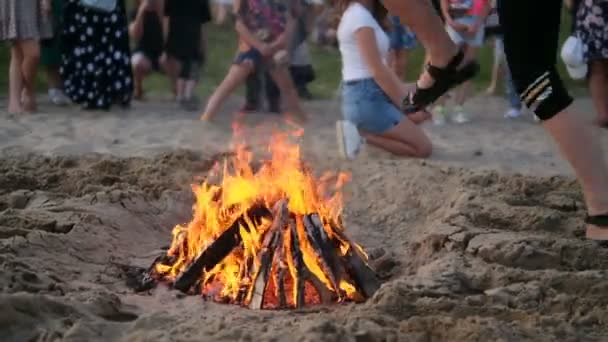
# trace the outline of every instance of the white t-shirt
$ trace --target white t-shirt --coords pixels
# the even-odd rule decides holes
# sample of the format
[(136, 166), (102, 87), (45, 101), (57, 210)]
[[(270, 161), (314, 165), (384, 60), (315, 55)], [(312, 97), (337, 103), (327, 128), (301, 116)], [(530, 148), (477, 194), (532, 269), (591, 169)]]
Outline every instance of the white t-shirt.
[(342, 17), (338, 28), (337, 35), (343, 66), (342, 73), (344, 81), (348, 81), (371, 78), (372, 74), (361, 54), (356, 39), (355, 34), (360, 28), (368, 27), (373, 29), (382, 60), (386, 63), (389, 49), (389, 39), (387, 35), (370, 12), (361, 3), (353, 2), (345, 11)]

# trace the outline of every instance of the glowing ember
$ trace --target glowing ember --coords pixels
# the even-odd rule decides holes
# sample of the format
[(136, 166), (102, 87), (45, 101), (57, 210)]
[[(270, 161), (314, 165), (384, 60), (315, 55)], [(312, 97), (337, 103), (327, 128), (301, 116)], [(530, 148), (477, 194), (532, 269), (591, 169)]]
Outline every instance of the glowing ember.
[(153, 276), (158, 280), (172, 283), (175, 288), (188, 293), (199, 293), (218, 302), (238, 304), (258, 309), (295, 308), (310, 305), (351, 300), (360, 301), (372, 295), (380, 284), (366, 262), (367, 257), (361, 248), (345, 236), (341, 218), (342, 202), (341, 188), (348, 179), (346, 174), (326, 174), (316, 179), (302, 162), (299, 147), (289, 143), (286, 135), (275, 135), (270, 144), (271, 159), (263, 163), (257, 170), (252, 167), (252, 154), (243, 147), (238, 147), (234, 157), (224, 163), (221, 184), (213, 185), (206, 182), (193, 186), (196, 202), (192, 221), (186, 226), (176, 226), (173, 231), (173, 242), (165, 257), (153, 266)]

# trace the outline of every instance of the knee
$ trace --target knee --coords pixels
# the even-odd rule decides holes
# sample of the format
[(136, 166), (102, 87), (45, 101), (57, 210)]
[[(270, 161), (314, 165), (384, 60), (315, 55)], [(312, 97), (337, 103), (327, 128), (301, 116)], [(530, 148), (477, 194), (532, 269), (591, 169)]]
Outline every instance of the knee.
[(428, 139), (426, 139), (418, 144), (417, 143), (416, 150), (417, 154), (416, 157), (421, 158), (428, 158), (432, 155), (433, 149), (432, 142)]

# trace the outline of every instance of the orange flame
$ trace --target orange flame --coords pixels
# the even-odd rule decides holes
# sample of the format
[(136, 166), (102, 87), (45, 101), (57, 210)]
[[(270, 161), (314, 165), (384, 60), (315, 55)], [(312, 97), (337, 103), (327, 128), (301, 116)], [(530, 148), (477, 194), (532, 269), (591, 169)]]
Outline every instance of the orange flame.
[[(332, 283), (318, 255), (305, 237), (306, 233), (302, 220), (303, 215), (317, 214), (328, 237), (339, 242), (338, 255), (344, 255), (353, 247), (362, 252), (361, 248), (342, 239), (341, 215), (343, 208), (342, 188), (351, 178), (345, 173), (334, 174), (328, 172), (317, 178), (302, 162), (301, 152), (298, 146), (289, 142), (288, 134), (274, 134), (271, 139), (269, 150), (271, 157), (258, 168), (252, 166), (253, 153), (241, 145), (236, 148), (236, 154), (221, 167), (222, 184), (214, 185), (206, 182), (192, 187), (196, 200), (193, 210), (193, 220), (185, 226), (176, 226), (173, 231), (173, 242), (167, 254), (176, 258), (172, 265), (156, 264), (155, 271), (165, 279), (172, 282), (204, 250), (232, 225), (242, 218), (239, 230), (242, 245), (231, 252), (229, 256), (202, 276), (200, 288), (203, 294), (225, 302), (243, 303), (243, 291), (251, 285), (252, 278), (261, 267), (259, 255), (262, 250), (263, 237), (272, 224), (271, 220), (262, 218), (261, 222), (253, 222), (246, 213), (257, 204), (271, 209), (280, 199), (288, 199), (288, 210), (295, 218), (296, 236), (292, 236), (291, 230), (287, 229), (283, 237), (282, 251), (284, 255), (292, 255), (291, 240), (297, 237), (304, 264), (323, 285), (340, 300), (359, 298), (356, 287), (346, 279), (340, 279), (338, 284)], [(286, 258), (280, 262), (287, 269), (288, 287), (292, 289), (299, 274), (292, 258)], [(291, 307), (295, 302), (295, 291), (291, 290), (288, 300)], [(277, 274), (276, 266), (271, 271), (273, 280)]]

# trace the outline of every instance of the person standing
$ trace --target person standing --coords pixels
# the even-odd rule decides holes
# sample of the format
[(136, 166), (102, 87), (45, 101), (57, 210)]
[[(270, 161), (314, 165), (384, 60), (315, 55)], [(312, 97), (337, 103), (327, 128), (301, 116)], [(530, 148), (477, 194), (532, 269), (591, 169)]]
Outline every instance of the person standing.
[(574, 33), (582, 40), (583, 46), (583, 61), (588, 64), (588, 80), (590, 91), (597, 113), (596, 123), (601, 127), (608, 128), (608, 1), (596, 0), (577, 0), (573, 7), (575, 15)]
[(164, 70), (169, 77), (176, 90), (176, 101), (184, 110), (197, 110), (200, 101), (194, 95), (194, 89), (198, 82), (206, 54), (207, 43), (204, 25), (211, 21), (210, 5), (208, 0), (165, 0), (165, 31), (167, 35), (165, 51), (161, 60)]
[(48, 87), (48, 94), (50, 102), (57, 106), (63, 106), (69, 104), (70, 100), (65, 95), (63, 89), (63, 83), (60, 75), (61, 59), (61, 32), (63, 24), (62, 12), (64, 4), (64, 0), (52, 0), (53, 32), (53, 38), (41, 40), (41, 55), (40, 64), (45, 67), (46, 71)]
[[(446, 30), (455, 44), (464, 46), (465, 58), (476, 59), (478, 49), (483, 45), (484, 39), (484, 30), (486, 18), (491, 10), (490, 4), (488, 0), (442, 0), (441, 4), (443, 16), (446, 21)], [(468, 98), (471, 84), (470, 80), (465, 82), (456, 90), (454, 98), (455, 105), (451, 114), (453, 114), (452, 120), (460, 124), (470, 122), (470, 117), (465, 111), (463, 106)], [(448, 116), (447, 110), (444, 115)]]
[(390, 16), (391, 26), (389, 30), (390, 45), (389, 64), (394, 71), (401, 80), (405, 80), (410, 51), (416, 47), (416, 36), (408, 27), (402, 24), (400, 18), (397, 16)]
[(126, 12), (124, 0), (118, 0), (115, 8), (110, 11), (94, 10), (83, 5), (80, 0), (66, 0), (63, 13), (64, 22), (62, 40), (62, 62), (61, 73), (66, 94), (73, 102), (81, 105), (84, 110), (110, 110), (112, 105), (117, 104), (127, 108), (130, 104), (133, 91), (133, 82)]
[(164, 47), (164, 39), (163, 26), (162, 22), (164, 5), (163, 0), (141, 0), (130, 16), (131, 20), (129, 27), (129, 33), (131, 38), (135, 44), (135, 50), (132, 55), (132, 64), (134, 79), (134, 98), (138, 100), (142, 100), (144, 96), (143, 87), (143, 81), (151, 72), (160, 70), (160, 60)]
[(40, 40), (52, 37), (51, 4), (49, 0), (1, 0), (0, 5), (0, 41), (10, 41), (11, 59), (9, 70), (9, 90), (8, 113), (34, 112), (37, 108), (36, 104), (35, 89), (37, 72), (40, 56)]

